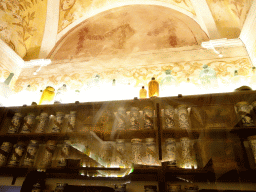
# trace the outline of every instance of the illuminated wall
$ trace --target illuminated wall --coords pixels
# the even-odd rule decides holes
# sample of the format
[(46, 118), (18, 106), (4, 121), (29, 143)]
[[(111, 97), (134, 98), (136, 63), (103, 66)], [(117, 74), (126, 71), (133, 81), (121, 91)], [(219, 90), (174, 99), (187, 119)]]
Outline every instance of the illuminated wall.
[(242, 28), (247, 15), (252, 4), (253, 0), (207, 0), (208, 5), (211, 11), (216, 23), (218, 30), (222, 37), (231, 38), (235, 38), (239, 37)]
[(34, 59), (37, 58), (39, 53), (43, 35), (44, 31), (44, 25), (46, 16), (47, 4), (47, 0), (33, 0), (27, 1), (29, 0), (16, 1), (7, 0), (3, 1), (0, 1), (0, 21), (1, 19), (0, 28), (0, 38), (8, 44), (18, 55), (26, 60)]

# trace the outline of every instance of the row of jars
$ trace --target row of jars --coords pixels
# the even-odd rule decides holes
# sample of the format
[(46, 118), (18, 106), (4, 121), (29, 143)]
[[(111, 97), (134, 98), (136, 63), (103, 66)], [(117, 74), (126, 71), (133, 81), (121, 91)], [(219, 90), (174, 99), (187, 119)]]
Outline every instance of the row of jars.
[[(138, 107), (131, 107), (130, 111), (126, 111), (125, 108), (120, 107), (118, 111), (113, 114), (115, 114), (115, 118), (114, 127), (118, 130), (123, 130), (127, 129), (132, 130), (136, 130), (140, 129), (140, 127), (144, 127), (144, 129), (153, 129), (154, 125), (153, 123), (153, 119), (155, 115), (155, 111), (151, 108), (149, 107), (145, 107), (143, 111), (140, 111)], [(161, 115), (163, 119), (164, 128), (167, 129), (171, 129), (177, 127), (181, 128), (182, 129), (186, 129), (190, 128), (190, 126), (188, 108), (186, 105), (180, 105), (175, 108), (174, 106), (169, 105), (165, 105), (164, 109), (162, 109), (162, 111)], [(175, 124), (175, 120), (174, 120), (177, 116), (177, 119), (178, 125)], [(143, 125), (141, 126), (141, 121)]]
[[(29, 167), (33, 166), (34, 162), (38, 149), (39, 145), (39, 141), (35, 140), (31, 140), (28, 142), (20, 141), (13, 145), (13, 143), (9, 142), (3, 142), (0, 147), (0, 166), (3, 166), (7, 164), (7, 166), (18, 166), (24, 154), (25, 154), (24, 161), (23, 165)], [(15, 113), (11, 121), (11, 125), (8, 128), (7, 133), (10, 134), (20, 133), (22, 134), (31, 133), (32, 131), (36, 133), (41, 133), (45, 132), (45, 130), (49, 122), (49, 115), (44, 112), (39, 115), (39, 121), (35, 127), (36, 122), (36, 118), (34, 114), (30, 113), (24, 117), (24, 123), (22, 124), (22, 113)], [(57, 112), (55, 117), (53, 123), (51, 130), (52, 133), (60, 133), (62, 129), (62, 126), (64, 118), (64, 113), (60, 112)], [(50, 162), (46, 159), (50, 159), (57, 145), (57, 141), (49, 140), (46, 144), (45, 156), (46, 158), (44, 162), (49, 164)], [(76, 111), (71, 111), (69, 115), (68, 122), (67, 131), (71, 132), (74, 130), (76, 119)], [(9, 157), (8, 163), (7, 163), (8, 155)]]
[[(195, 153), (193, 145), (193, 140), (191, 140), (187, 137), (183, 137), (178, 140), (174, 138), (169, 138), (165, 139), (165, 142), (162, 147), (164, 156), (163, 160), (168, 162), (169, 166), (176, 166), (184, 168), (190, 168), (197, 167), (197, 165), (195, 157)], [(145, 140), (137, 138), (131, 139), (131, 157), (132, 163), (137, 164), (155, 165), (159, 165), (160, 163), (159, 159), (157, 146), (154, 138), (146, 138)], [(116, 150), (121, 154), (116, 156), (116, 160), (117, 164), (122, 165), (123, 161), (122, 157), (128, 154), (128, 143), (126, 143), (124, 139), (116, 139)]]

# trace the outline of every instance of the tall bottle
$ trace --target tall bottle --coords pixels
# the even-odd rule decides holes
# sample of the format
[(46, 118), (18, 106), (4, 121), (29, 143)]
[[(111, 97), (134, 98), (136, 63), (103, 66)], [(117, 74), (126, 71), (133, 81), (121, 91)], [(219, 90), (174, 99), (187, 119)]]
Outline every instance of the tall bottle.
[(6, 104), (7, 100), (13, 93), (9, 86), (10, 83), (14, 75), (14, 73), (10, 73), (6, 80), (4, 82), (0, 83), (0, 95), (1, 97), (0, 106), (2, 106)]
[(143, 85), (139, 93), (139, 98), (143, 99), (141, 98), (147, 98), (147, 91), (144, 87)]
[(152, 77), (152, 78), (148, 85), (149, 97), (154, 97), (159, 96), (159, 84), (155, 79), (155, 77)]
[(64, 99), (65, 94), (67, 91), (66, 84), (63, 84), (57, 91), (57, 92), (54, 99), (54, 103), (62, 103)]

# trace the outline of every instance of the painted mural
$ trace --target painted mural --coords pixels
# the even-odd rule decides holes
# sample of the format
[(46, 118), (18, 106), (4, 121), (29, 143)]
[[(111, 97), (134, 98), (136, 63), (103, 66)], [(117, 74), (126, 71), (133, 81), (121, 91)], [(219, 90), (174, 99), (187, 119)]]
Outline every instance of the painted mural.
[(209, 39), (205, 32), (201, 28), (194, 20), (184, 14), (166, 7), (151, 5), (130, 5), (112, 9), (106, 11), (88, 19), (82, 23), (74, 30), (68, 33), (55, 47), (49, 57), (53, 60), (58, 60), (84, 57), (89, 58), (93, 58), (104, 55), (108, 55), (114, 57), (121, 55), (144, 51), (166, 49), (164, 48), (198, 45), (203, 41), (207, 41)]
[(215, 21), (218, 29), (222, 37), (231, 38), (238, 38), (247, 15), (252, 4), (253, 0), (207, 0), (208, 5), (211, 11)]
[[(30, 84), (33, 91), (38, 91), (45, 88), (47, 86), (52, 86), (57, 89), (59, 87), (64, 83), (67, 84), (70, 89), (74, 90), (79, 89), (77, 90), (85, 89), (96, 75), (99, 75), (101, 81), (107, 82), (110, 86), (112, 83), (112, 79), (116, 79), (117, 84), (118, 83), (122, 82), (123, 85), (130, 85), (134, 88), (138, 88), (143, 85), (147, 85), (153, 75), (159, 83), (165, 76), (165, 70), (171, 70), (173, 76), (179, 85), (186, 82), (189, 77), (191, 83), (195, 85), (199, 85), (199, 75), (203, 65), (207, 65), (215, 70), (217, 77), (221, 83), (228, 85), (228, 84), (234, 75), (234, 70), (238, 70), (238, 73), (243, 77), (250, 76), (252, 66), (248, 58), (232, 58), (218, 59), (210, 61), (206, 60), (183, 62), (172, 62), (164, 64), (152, 65), (145, 64), (144, 66), (126, 66), (118, 68), (114, 67), (105, 69), (100, 71), (96, 68), (93, 70), (83, 66), (83, 62), (77, 68), (70, 68), (68, 63), (57, 69), (56, 64), (52, 64), (44, 68), (41, 75), (33, 76), (32, 74), (34, 69), (30, 69), (30, 74), (27, 70), (26, 75), (21, 74), (15, 85), (15, 91), (18, 92), (22, 91), (26, 85)], [(61, 69), (65, 69), (69, 68), (71, 69), (65, 72)], [(47, 73), (51, 70), (51, 74)]]
[(47, 4), (47, 0), (0, 0), (0, 21), (1, 19), (0, 28), (0, 38), (4, 41), (20, 56), (26, 60), (34, 59), (38, 57), (43, 36), (46, 16)]
[(191, 3), (190, 0), (138, 0), (90, 0), (86, 1), (82, 0), (61, 0), (60, 3), (59, 24), (58, 28), (58, 32), (60, 32), (76, 20), (88, 14), (92, 14), (97, 11), (100, 10), (104, 9), (104, 7), (108, 8), (108, 9), (131, 4), (137, 4), (139, 3), (144, 4), (146, 3), (157, 4), (161, 3), (173, 5), (185, 10), (195, 15), (195, 12)]

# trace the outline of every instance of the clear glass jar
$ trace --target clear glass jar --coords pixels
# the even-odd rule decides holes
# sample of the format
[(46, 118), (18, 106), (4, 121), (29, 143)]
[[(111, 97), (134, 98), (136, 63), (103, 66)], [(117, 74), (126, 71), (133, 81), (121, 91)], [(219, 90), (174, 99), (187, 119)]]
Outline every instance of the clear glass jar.
[(157, 152), (155, 140), (154, 138), (146, 138), (146, 160), (147, 164), (152, 165), (156, 164), (157, 160)]
[(117, 130), (125, 130), (126, 128), (126, 118), (127, 118), (125, 109), (121, 107), (119, 108), (118, 109), (117, 113), (115, 113), (115, 125), (117, 126), (115, 126)]
[(166, 150), (167, 160), (169, 161), (169, 165), (172, 166), (176, 166), (176, 140), (173, 138), (168, 138), (165, 140), (165, 144)]
[(125, 140), (123, 139), (117, 139), (116, 142), (116, 151), (120, 154), (118, 155), (116, 155), (116, 162), (119, 167), (122, 166), (124, 166), (124, 161), (120, 155), (122, 155), (124, 156), (126, 152)]
[(157, 192), (157, 186), (155, 185), (145, 185), (144, 187), (144, 191), (147, 192)]
[(35, 122), (35, 115), (32, 113), (28, 114), (24, 119), (25, 121), (23, 125), (20, 133), (31, 133), (33, 125)]
[(191, 141), (188, 137), (184, 137), (180, 139), (181, 149), (182, 166), (182, 168), (190, 168), (192, 167), (192, 163), (191, 148)]
[(35, 157), (38, 150), (39, 144), (38, 146), (38, 141), (34, 140), (31, 140), (27, 148), (26, 153), (24, 159), (23, 165), (28, 167), (32, 167), (34, 164)]
[(177, 107), (178, 119), (179, 123), (179, 127), (182, 129), (188, 129), (190, 128), (189, 119), (187, 107), (186, 105), (180, 105)]
[(170, 184), (170, 183), (166, 186), (168, 186), (167, 191), (168, 192), (181, 192), (181, 185), (177, 184)]
[(15, 113), (11, 121), (11, 125), (9, 126), (8, 131), (9, 135), (11, 133), (18, 133), (21, 123), (21, 121), (20, 123), (22, 117), (21, 113)]
[(164, 113), (165, 129), (170, 129), (175, 127), (174, 119), (175, 111), (174, 107), (169, 105), (166, 105), (164, 111)]
[(138, 164), (142, 163), (142, 140), (138, 138), (135, 138), (131, 140), (132, 150), (132, 154), (133, 158), (132, 159), (133, 163)]
[(139, 108), (137, 107), (132, 107), (130, 113), (130, 129), (133, 130), (138, 130), (139, 128), (139, 115), (140, 117)]
[(76, 111), (70, 111), (69, 117), (68, 120), (68, 130), (66, 131), (70, 132), (73, 132), (75, 130), (76, 118)]
[(24, 153), (25, 149), (25, 143), (23, 142), (18, 142), (18, 143), (14, 145), (14, 150), (10, 158), (8, 165), (8, 167), (15, 167), (19, 166), (20, 161)]
[(52, 131), (50, 132), (55, 133), (60, 133), (62, 129), (62, 125), (64, 118), (64, 113), (62, 112), (56, 112), (56, 121), (55, 119), (52, 129)]
[(48, 122), (48, 113), (43, 112), (43, 113), (40, 114), (39, 118), (39, 122), (36, 128), (35, 133), (43, 133), (45, 130), (45, 128)]
[(154, 112), (152, 108), (151, 107), (147, 107), (143, 110), (144, 116), (144, 129), (154, 129), (154, 125), (153, 118)]

